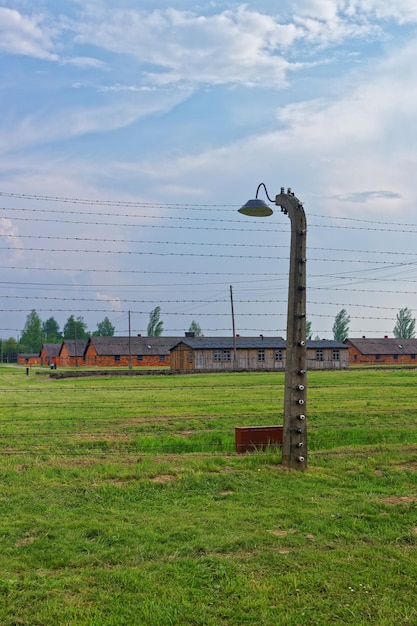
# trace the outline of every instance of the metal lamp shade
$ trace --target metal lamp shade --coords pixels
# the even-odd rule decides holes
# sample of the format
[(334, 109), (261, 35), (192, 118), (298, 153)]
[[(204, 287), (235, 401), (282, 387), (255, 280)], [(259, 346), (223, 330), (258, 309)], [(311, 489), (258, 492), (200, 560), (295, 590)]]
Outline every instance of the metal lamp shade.
[(241, 213), (248, 216), (257, 217), (266, 217), (272, 215), (273, 211), (263, 200), (259, 199), (249, 199), (238, 211)]

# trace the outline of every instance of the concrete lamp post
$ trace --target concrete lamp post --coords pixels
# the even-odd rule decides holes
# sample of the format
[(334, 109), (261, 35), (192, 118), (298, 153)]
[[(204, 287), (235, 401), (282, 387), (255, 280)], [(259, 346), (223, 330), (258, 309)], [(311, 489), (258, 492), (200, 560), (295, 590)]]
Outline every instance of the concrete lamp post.
[(274, 212), (264, 201), (258, 198), (259, 189), (263, 187), (269, 201), (280, 207), (282, 212), (290, 217), (291, 227), (291, 235), (288, 299), (286, 345), (286, 365), (284, 403), (284, 414), (282, 456), (282, 464), (287, 467), (303, 471), (307, 466), (306, 376), (307, 362), (306, 335), (306, 237), (307, 227), (305, 214), (302, 204), (289, 187), (286, 193), (282, 187), (274, 202), (269, 196), (265, 185), (262, 183), (257, 187), (256, 198), (250, 200), (238, 210), (244, 215), (258, 217), (268, 217)]

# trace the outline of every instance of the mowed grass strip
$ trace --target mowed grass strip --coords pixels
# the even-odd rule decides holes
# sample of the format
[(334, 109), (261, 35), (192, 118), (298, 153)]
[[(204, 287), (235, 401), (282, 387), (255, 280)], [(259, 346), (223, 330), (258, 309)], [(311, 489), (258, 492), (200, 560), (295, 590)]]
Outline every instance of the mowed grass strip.
[[(231, 437), (235, 425), (275, 423), (282, 419), (283, 379), (277, 374), (192, 376), (168, 380), (88, 380), (54, 381), (3, 369), (1, 383), (2, 407), (0, 464), (2, 487), (0, 493), (0, 623), (6, 625), (182, 625), (252, 624), (283, 625), (347, 623), (385, 625), (417, 623), (415, 603), (417, 527), (417, 446), (413, 443), (416, 427), (410, 416), (417, 405), (412, 397), (413, 372), (338, 372), (309, 374), (308, 415), (312, 452), (307, 473), (288, 472), (280, 464), (280, 455), (272, 452), (244, 455), (194, 450), (210, 436)], [(177, 452), (164, 453), (163, 443), (173, 440), (193, 443)], [(153, 454), (140, 442), (160, 440), (159, 454)], [(397, 429), (408, 433), (409, 442), (397, 442)], [(385, 432), (386, 442), (372, 440), (373, 432)], [(362, 433), (360, 438), (349, 439), (350, 429)]]
[[(161, 377), (91, 378), (55, 380), (46, 376), (24, 375), (24, 368), (2, 368), (0, 372), (0, 399), (2, 406), (0, 421), (0, 452), (81, 455), (96, 452), (156, 453), (197, 452), (232, 452), (234, 448), (234, 430), (235, 426), (283, 424), (284, 373), (252, 373), (197, 375)], [(417, 443), (417, 430), (409, 425), (416, 406), (415, 380), (417, 370), (352, 371), (342, 372), (309, 372), (308, 377), (308, 423), (310, 452), (318, 452), (342, 446), (399, 443), (410, 444)]]

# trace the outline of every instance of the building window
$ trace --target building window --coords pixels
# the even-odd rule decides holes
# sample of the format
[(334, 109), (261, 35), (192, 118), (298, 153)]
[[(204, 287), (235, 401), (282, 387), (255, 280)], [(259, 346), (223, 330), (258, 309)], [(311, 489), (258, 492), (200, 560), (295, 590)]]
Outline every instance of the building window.
[(282, 349), (276, 349), (275, 352), (275, 360), (278, 361), (282, 361), (283, 359), (283, 353)]
[(114, 357), (114, 361), (116, 362), (120, 362), (120, 355), (115, 355)]
[(193, 362), (193, 352), (191, 348), (188, 353), (188, 362), (191, 363)]
[(324, 359), (323, 349), (322, 351), (322, 349), (317, 349), (316, 352), (316, 360), (321, 361), (325, 360)]
[(265, 350), (263, 349), (259, 349), (258, 352), (258, 361), (260, 361), (264, 362), (265, 360)]
[(356, 354), (354, 354), (354, 361), (357, 361), (358, 357), (358, 355)]
[(231, 361), (231, 350), (229, 349), (225, 349), (227, 350), (223, 350), (223, 361)]
[(393, 357), (394, 360), (398, 360), (398, 354), (394, 354)]
[(338, 349), (333, 349), (332, 353), (332, 357), (333, 361), (339, 361), (340, 359), (340, 350)]
[(380, 360), (380, 354), (376, 354), (375, 356), (375, 360), (378, 361)]
[(164, 362), (165, 360), (165, 355), (159, 355), (159, 360), (160, 362)]
[(231, 350), (229, 349), (219, 350), (221, 349), (217, 349), (213, 351), (213, 360), (216, 362), (227, 361), (231, 361)]
[(138, 361), (142, 361), (143, 359), (143, 355), (137, 355), (137, 359)]
[(221, 350), (216, 349), (213, 353), (213, 358), (214, 362), (220, 362), (222, 359), (222, 354)]
[(414, 360), (415, 360), (416, 356), (415, 354), (411, 354), (411, 359)]

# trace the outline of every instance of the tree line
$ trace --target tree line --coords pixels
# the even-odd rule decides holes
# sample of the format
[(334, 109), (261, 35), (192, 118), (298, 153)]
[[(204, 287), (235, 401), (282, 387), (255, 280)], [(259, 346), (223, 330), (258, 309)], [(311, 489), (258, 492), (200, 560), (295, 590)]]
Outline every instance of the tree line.
[[(87, 326), (82, 316), (70, 315), (62, 329), (56, 319), (52, 316), (43, 322), (35, 309), (27, 315), (26, 321), (19, 340), (12, 337), (8, 339), (0, 339), (0, 349), (1, 355), (0, 362), (15, 362), (19, 353), (38, 353), (44, 343), (59, 343), (64, 340), (85, 340), (92, 336), (114, 336), (115, 328), (107, 316), (97, 324), (96, 330), (92, 332), (88, 331)], [(158, 305), (150, 312), (147, 330), (147, 336), (161, 336), (164, 330), (162, 321), (160, 317), (162, 311)], [(194, 332), (195, 336), (202, 336), (201, 328), (197, 322), (193, 321), (190, 326), (189, 330)]]
[[(401, 309), (400, 309), (396, 316), (396, 323), (393, 329), (394, 338), (409, 339), (415, 338), (416, 319), (413, 318), (411, 310), (406, 307)], [(348, 339), (350, 327), (350, 317), (344, 307), (336, 316), (332, 329), (334, 340), (342, 342)], [(306, 327), (306, 331), (307, 337), (311, 337), (311, 323), (307, 320)]]
[[(36, 353), (40, 351), (43, 343), (58, 343), (66, 339), (86, 340), (90, 336), (114, 336), (115, 328), (107, 316), (97, 324), (97, 330), (89, 332), (83, 317), (71, 315), (64, 325), (62, 330), (53, 315), (43, 322), (35, 309), (28, 314), (19, 341), (12, 337), (8, 339), (0, 339), (0, 349), (1, 355), (0, 362), (15, 362), (18, 353)], [(399, 310), (396, 317), (396, 323), (393, 329), (394, 337), (404, 339), (415, 338), (416, 319), (412, 315), (411, 310), (406, 307)], [(350, 326), (350, 317), (344, 307), (336, 316), (332, 329), (334, 340), (342, 342), (348, 338)], [(150, 313), (147, 328), (147, 336), (159, 336), (163, 334), (164, 326), (161, 317), (161, 309), (158, 305)], [(203, 335), (200, 325), (193, 320), (188, 330), (197, 337)], [(312, 324), (307, 319), (306, 326), (306, 334), (307, 338), (312, 338)], [(317, 335), (315, 339), (321, 339)]]
[(56, 319), (52, 316), (43, 322), (35, 309), (27, 315), (26, 321), (19, 340), (12, 337), (5, 340), (1, 340), (1, 349), (2, 361), (15, 361), (18, 353), (38, 353), (44, 343), (58, 343), (66, 339), (77, 339), (86, 340), (90, 335), (101, 336), (114, 336), (115, 328), (107, 316), (97, 324), (97, 330), (90, 333), (82, 316), (75, 317), (73, 314), (68, 318), (62, 329)]

